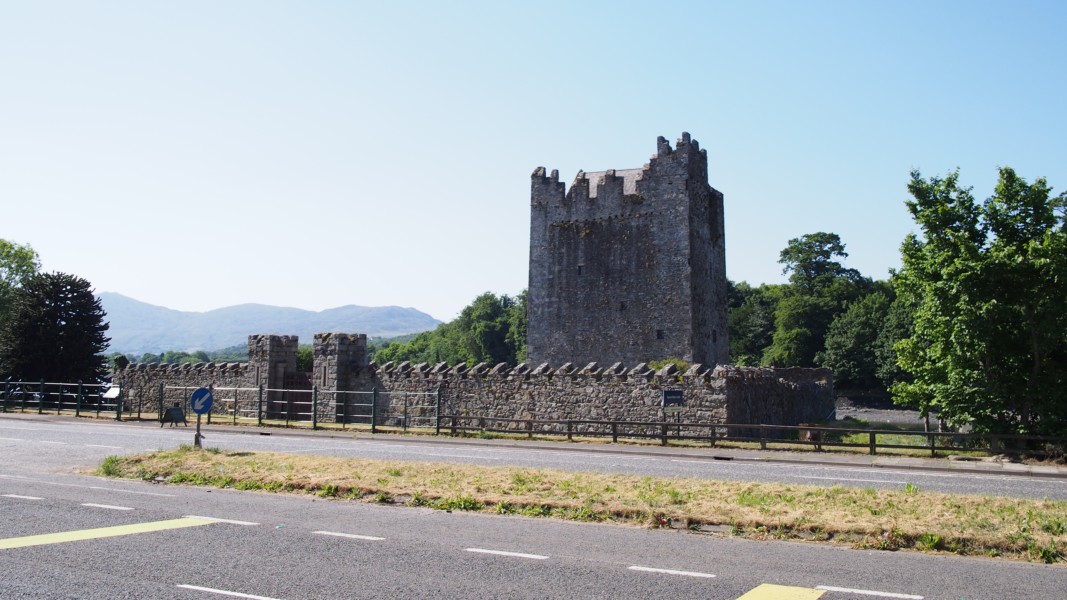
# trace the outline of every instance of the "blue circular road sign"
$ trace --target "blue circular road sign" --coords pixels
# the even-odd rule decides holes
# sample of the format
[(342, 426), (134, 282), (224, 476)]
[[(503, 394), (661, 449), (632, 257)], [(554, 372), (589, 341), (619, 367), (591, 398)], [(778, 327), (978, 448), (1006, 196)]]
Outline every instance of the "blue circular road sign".
[(213, 403), (213, 396), (211, 392), (208, 388), (201, 387), (195, 390), (190, 396), (190, 404), (193, 411), (197, 414), (203, 414), (209, 412)]

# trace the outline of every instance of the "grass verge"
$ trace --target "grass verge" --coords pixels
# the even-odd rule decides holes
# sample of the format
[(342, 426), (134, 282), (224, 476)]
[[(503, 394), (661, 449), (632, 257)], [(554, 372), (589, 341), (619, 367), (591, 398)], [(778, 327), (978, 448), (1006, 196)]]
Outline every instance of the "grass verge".
[(961, 495), (925, 492), (909, 484), (901, 491), (763, 483), (753, 483), (571, 472), (557, 470), (369, 460), (254, 452), (229, 452), (183, 448), (125, 457), (107, 457), (98, 471), (100, 475), (227, 488), (313, 494), (323, 497), (461, 510), (708, 531), (720, 530), (748, 538), (802, 540), (843, 544), (858, 548), (890, 550), (900, 549), (1012, 558), (1049, 563), (1067, 563), (1067, 502)]

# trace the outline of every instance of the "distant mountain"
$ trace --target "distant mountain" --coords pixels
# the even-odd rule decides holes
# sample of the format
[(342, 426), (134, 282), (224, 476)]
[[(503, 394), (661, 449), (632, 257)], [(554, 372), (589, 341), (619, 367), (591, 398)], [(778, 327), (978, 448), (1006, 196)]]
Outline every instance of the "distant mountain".
[(364, 333), (372, 337), (391, 337), (435, 329), (441, 322), (414, 308), (345, 306), (317, 312), (299, 309), (253, 304), (238, 305), (205, 312), (183, 312), (149, 304), (116, 293), (105, 292), (98, 294), (110, 325), (107, 335), (111, 337), (110, 351), (138, 355), (148, 352), (157, 353), (167, 350), (213, 350), (246, 343), (249, 334), (269, 334), (298, 335), (301, 343), (311, 344), (315, 333), (330, 332)]

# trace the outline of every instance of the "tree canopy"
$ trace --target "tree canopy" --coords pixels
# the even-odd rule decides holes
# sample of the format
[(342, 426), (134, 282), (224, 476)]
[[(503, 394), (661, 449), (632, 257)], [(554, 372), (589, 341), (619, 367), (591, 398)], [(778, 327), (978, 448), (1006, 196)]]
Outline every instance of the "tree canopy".
[(479, 296), (452, 321), (441, 325), (433, 331), (420, 333), (408, 342), (400, 343), (395, 342), (376, 351), (373, 359), (380, 364), (403, 361), (435, 363), (444, 362), (451, 364), (466, 363), (470, 365), (480, 362), (493, 364), (504, 363), (514, 365), (525, 360), (527, 295), (525, 291), (513, 298), (506, 295), (497, 296), (488, 292)]
[(1054, 196), (1044, 178), (1029, 184), (1009, 168), (1001, 168), (994, 194), (982, 204), (975, 201), (969, 187), (960, 186), (958, 171), (925, 180), (917, 170), (912, 173), (907, 206), (922, 234), (908, 236), (902, 247), (903, 268), (893, 281), (898, 295), (915, 308), (912, 334), (896, 345), (900, 365), (913, 379), (896, 384), (892, 390), (899, 401), (925, 410), (935, 409), (953, 421), (972, 424), (979, 431), (1061, 434), (1067, 429), (1067, 226), (1063, 214), (1067, 195)]
[(789, 284), (782, 289), (782, 295), (775, 309), (775, 327), (771, 344), (764, 352), (763, 363), (768, 365), (813, 367), (821, 364), (820, 355), (824, 348), (827, 331), (835, 317), (848, 303), (870, 292), (871, 282), (856, 270), (844, 267), (838, 260), (848, 256), (838, 234), (818, 232), (789, 240), (788, 245), (781, 251), (779, 262), (784, 265), (782, 273), (790, 275)]
[(108, 345), (106, 316), (88, 281), (75, 276), (62, 273), (49, 273), (30, 276), (18, 291), (8, 318), (0, 329), (0, 373), (18, 380), (61, 382), (93, 382), (101, 380), (107, 373), (106, 359), (103, 354)]
[(40, 267), (38, 255), (29, 245), (22, 245), (0, 238), (0, 326), (5, 321), (18, 290), (26, 280), (37, 273)]

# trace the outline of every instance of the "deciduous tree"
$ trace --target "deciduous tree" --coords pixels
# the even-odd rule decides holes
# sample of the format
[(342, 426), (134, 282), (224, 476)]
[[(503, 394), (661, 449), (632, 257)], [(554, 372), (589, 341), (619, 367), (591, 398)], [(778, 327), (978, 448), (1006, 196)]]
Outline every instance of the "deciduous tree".
[(916, 170), (912, 174), (907, 205), (922, 234), (908, 236), (902, 247), (903, 268), (894, 281), (898, 295), (914, 306), (914, 332), (897, 345), (900, 364), (914, 379), (892, 388), (898, 401), (924, 409), (937, 408), (942, 416), (984, 431), (1058, 434), (1067, 432), (1067, 227), (1062, 212), (1067, 195), (1054, 196), (1044, 178), (1029, 184), (1009, 168), (1001, 168), (994, 195), (981, 204), (975, 202), (970, 188), (960, 186), (957, 172), (927, 180)]
[(28, 278), (36, 274), (40, 267), (38, 255), (29, 245), (22, 245), (0, 238), (0, 326), (4, 323), (8, 314), (17, 291)]
[(781, 251), (779, 262), (783, 264), (783, 273), (791, 276), (775, 312), (775, 329), (771, 346), (764, 352), (763, 363), (772, 365), (812, 367), (818, 364), (818, 355), (824, 348), (826, 332), (835, 315), (849, 302), (869, 292), (872, 283), (857, 271), (843, 266), (838, 260), (848, 256), (838, 234), (818, 232), (790, 240), (786, 248)]

